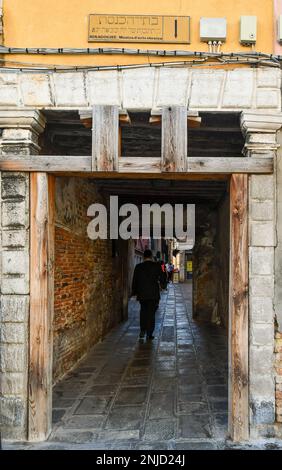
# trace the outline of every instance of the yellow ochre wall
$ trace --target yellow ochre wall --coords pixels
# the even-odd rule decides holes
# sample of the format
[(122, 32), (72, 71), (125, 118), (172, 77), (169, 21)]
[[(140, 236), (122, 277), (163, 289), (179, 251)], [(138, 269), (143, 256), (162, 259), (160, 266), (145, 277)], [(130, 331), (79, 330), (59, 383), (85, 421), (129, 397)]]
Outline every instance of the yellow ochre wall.
[[(257, 42), (255, 46), (256, 51), (272, 53), (275, 45), (274, 20), (274, 0), (156, 0), (39, 0), (3, 0), (4, 28), (4, 45), (14, 47), (71, 47), (75, 48), (114, 47), (153, 49), (173, 49), (196, 51), (208, 51), (208, 45), (199, 40), (199, 21), (201, 16), (214, 17), (227, 17), (227, 41), (222, 47), (222, 52), (233, 52), (237, 51), (250, 52), (252, 47), (239, 45), (239, 23), (241, 15), (256, 15), (258, 20)], [(88, 16), (95, 13), (106, 14), (129, 14), (176, 15), (191, 16), (191, 44), (187, 45), (179, 44), (104, 43), (88, 42)], [(7, 60), (45, 64), (84, 65), (117, 65), (164, 61), (164, 58), (127, 56), (67, 56), (5, 55)]]

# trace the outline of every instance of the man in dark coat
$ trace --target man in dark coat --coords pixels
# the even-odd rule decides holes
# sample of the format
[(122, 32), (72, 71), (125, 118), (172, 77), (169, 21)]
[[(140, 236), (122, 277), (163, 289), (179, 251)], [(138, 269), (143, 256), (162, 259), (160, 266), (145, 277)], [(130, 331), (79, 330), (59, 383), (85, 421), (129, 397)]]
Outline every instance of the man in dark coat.
[(144, 338), (145, 334), (147, 335), (147, 339), (154, 339), (153, 333), (155, 325), (155, 313), (157, 309), (160, 297), (160, 287), (159, 282), (162, 275), (162, 272), (160, 264), (153, 261), (152, 258), (152, 254), (151, 250), (144, 250), (144, 262), (137, 265), (136, 266), (134, 271), (132, 287), (132, 295), (137, 296), (137, 300), (139, 301), (141, 306), (140, 313), (140, 338)]

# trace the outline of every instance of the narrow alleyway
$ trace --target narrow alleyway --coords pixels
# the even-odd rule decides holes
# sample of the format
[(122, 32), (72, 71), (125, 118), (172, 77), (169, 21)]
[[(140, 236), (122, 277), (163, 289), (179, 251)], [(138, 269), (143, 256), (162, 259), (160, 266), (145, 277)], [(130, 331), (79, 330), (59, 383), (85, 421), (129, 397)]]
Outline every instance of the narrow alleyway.
[(115, 448), (162, 449), (169, 448), (184, 449), (188, 447), (215, 448), (217, 439), (223, 439), (227, 431), (227, 341), (223, 330), (213, 326), (199, 325), (192, 321), (191, 302), (191, 284), (169, 286), (168, 293), (163, 294), (157, 316), (156, 337), (154, 341), (141, 343), (138, 339), (139, 329), (139, 303), (130, 301), (130, 313), (128, 322), (120, 326), (107, 336), (103, 342), (95, 346), (77, 368), (54, 388), (54, 429), (49, 441), (53, 443), (58, 442), (88, 444), (89, 447), (110, 449)]

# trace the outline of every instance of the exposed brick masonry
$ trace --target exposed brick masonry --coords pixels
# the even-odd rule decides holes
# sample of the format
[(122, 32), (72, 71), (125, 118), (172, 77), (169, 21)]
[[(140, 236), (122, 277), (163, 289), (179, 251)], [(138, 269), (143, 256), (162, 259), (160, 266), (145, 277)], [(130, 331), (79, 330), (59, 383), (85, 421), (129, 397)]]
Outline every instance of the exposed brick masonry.
[(87, 207), (98, 200), (94, 183), (90, 181), (70, 178), (57, 178), (56, 185), (56, 217), (55, 240), (55, 297), (54, 320), (54, 381), (56, 381), (66, 373), (86, 352), (91, 346), (100, 340), (111, 327), (121, 320), (122, 311), (121, 292), (118, 297), (114, 294), (113, 284), (119, 276), (114, 265), (119, 265), (112, 257), (112, 248), (110, 240), (101, 240), (93, 241), (88, 238), (87, 231), (87, 226), (90, 220), (87, 216)]

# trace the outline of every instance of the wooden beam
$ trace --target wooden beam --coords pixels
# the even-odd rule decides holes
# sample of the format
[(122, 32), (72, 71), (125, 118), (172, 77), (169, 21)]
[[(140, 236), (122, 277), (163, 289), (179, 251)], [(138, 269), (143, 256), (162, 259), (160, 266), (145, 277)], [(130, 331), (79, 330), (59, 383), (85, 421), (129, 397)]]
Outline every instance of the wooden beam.
[(235, 173), (273, 173), (273, 158), (258, 158), (234, 157), (217, 157), (213, 158), (207, 157), (188, 157), (188, 172), (205, 173), (217, 173), (215, 172), (231, 174)]
[(249, 429), (248, 374), (248, 213), (247, 209), (248, 205), (248, 175), (235, 174), (231, 176), (230, 187), (230, 263), (229, 306), (229, 431), (231, 438), (235, 441), (240, 441), (248, 439)]
[(161, 163), (159, 158), (141, 157), (142, 158), (130, 157), (121, 157), (119, 160), (119, 173), (161, 173), (160, 165)]
[(35, 173), (30, 174), (30, 305), (30, 345), (29, 368), (29, 408), (28, 425), (29, 441), (41, 441), (46, 439), (51, 432), (52, 420), (52, 358), (53, 344), (52, 337), (54, 298), (54, 218), (55, 180), (53, 176), (49, 176), (45, 173)]
[(93, 108), (93, 118), (92, 141), (92, 171), (116, 171), (118, 168), (119, 142), (119, 121), (118, 106), (95, 105)]
[(91, 156), (55, 156), (51, 155), (43, 156), (34, 156), (22, 157), (18, 155), (10, 155), (5, 159), (0, 159), (0, 171), (44, 172), (52, 173), (69, 171), (72, 172), (91, 172)]
[[(188, 128), (197, 129), (199, 129), (201, 125), (202, 118), (198, 116), (189, 116), (188, 114), (187, 118), (187, 122)], [(150, 120), (149, 118), (149, 123), (154, 126), (154, 125), (157, 126), (161, 125), (162, 121), (162, 116), (160, 115), (151, 115)]]
[[(39, 172), (58, 173), (89, 173), (91, 175), (99, 174), (99, 171), (91, 171), (91, 156), (32, 156), (24, 157), (16, 155), (10, 155), (0, 159), (0, 170), (5, 171)], [(256, 158), (238, 157), (219, 157), (215, 158), (201, 157), (189, 157), (185, 174), (195, 173), (204, 174), (218, 173), (231, 174), (235, 173), (268, 174), (273, 173), (273, 158), (269, 157)], [(152, 157), (120, 157), (118, 160), (118, 171), (121, 173), (161, 173), (161, 159)], [(105, 174), (113, 172), (110, 170), (104, 170)]]
[[(81, 110), (80, 112), (79, 110), (80, 120), (82, 124), (83, 124), (85, 128), (92, 128), (93, 124), (92, 122), (93, 118), (92, 114), (92, 110), (87, 110), (85, 111)], [(119, 123), (122, 124), (129, 124), (131, 123), (129, 115), (127, 111), (128, 110), (119, 109)]]
[(185, 172), (187, 167), (187, 108), (184, 106), (176, 106), (172, 107), (167, 107), (162, 109), (162, 153), (161, 170), (164, 172)]

